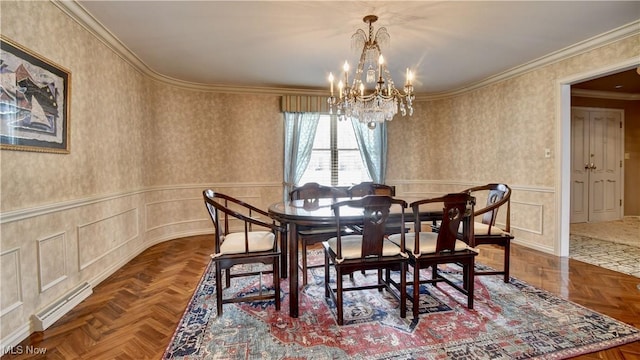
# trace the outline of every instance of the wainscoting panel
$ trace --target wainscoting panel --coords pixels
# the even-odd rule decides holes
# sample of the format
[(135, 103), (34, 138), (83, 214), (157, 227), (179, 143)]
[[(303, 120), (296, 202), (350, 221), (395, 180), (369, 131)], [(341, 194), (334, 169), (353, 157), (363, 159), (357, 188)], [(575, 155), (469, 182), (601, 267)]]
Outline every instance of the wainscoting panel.
[(79, 225), (77, 229), (78, 237), (78, 258), (80, 271), (87, 268), (107, 255), (135, 238), (139, 236), (138, 227), (138, 208), (134, 208), (85, 224)]
[(0, 316), (3, 316), (22, 305), (21, 269), (20, 264), (20, 248), (14, 248), (6, 251), (0, 254), (0, 267), (2, 276), (1, 280), (2, 284), (2, 290), (0, 293)]
[(63, 232), (37, 240), (38, 244), (37, 250), (38, 252), (38, 268), (40, 292), (43, 292), (61, 282), (67, 278), (67, 267), (66, 234)]
[(544, 206), (541, 204), (522, 202), (512, 200), (511, 205), (511, 228), (539, 235), (543, 235), (543, 228)]
[(196, 198), (189, 198), (165, 200), (147, 203), (145, 207), (145, 232), (153, 231), (162, 227), (203, 221), (207, 220), (204, 203), (202, 197)]

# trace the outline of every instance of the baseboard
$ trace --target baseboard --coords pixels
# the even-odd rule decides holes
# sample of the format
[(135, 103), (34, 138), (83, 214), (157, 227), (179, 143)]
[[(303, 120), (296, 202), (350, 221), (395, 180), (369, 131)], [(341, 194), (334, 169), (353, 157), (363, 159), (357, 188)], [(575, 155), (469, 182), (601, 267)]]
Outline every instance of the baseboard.
[(510, 242), (513, 244), (521, 245), (521, 246), (546, 253), (552, 255), (557, 256), (555, 253), (553, 248), (550, 248), (546, 246), (540, 246), (540, 245), (522, 241), (517, 240), (517, 237)]
[(92, 288), (88, 282), (84, 282), (69, 292), (64, 296), (42, 310), (32, 316), (33, 327), (35, 331), (44, 331), (50, 326), (71, 310), (77, 305), (92, 294)]
[(1, 349), (0, 356), (5, 355), (3, 354), (9, 353), (23, 340), (29, 336), (31, 332), (30, 323), (24, 324), (15, 331), (4, 338), (0, 339), (0, 343)]

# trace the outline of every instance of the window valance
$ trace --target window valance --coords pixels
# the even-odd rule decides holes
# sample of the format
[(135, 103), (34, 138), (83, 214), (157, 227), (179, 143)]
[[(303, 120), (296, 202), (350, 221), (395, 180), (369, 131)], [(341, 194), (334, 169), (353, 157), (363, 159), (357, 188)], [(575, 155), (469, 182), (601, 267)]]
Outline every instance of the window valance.
[(281, 103), (281, 112), (304, 112), (325, 113), (329, 113), (329, 109), (326, 96), (309, 96), (291, 95), (282, 96)]

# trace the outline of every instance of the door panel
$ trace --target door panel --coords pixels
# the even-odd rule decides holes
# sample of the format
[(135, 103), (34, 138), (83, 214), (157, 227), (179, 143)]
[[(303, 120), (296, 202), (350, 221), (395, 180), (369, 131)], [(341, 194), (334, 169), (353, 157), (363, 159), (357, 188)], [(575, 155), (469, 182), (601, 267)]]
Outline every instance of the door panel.
[(571, 141), (571, 222), (590, 222), (615, 220), (621, 218), (621, 163), (622, 141), (622, 111), (608, 110), (572, 108)]
[(572, 111), (571, 132), (571, 211), (570, 222), (587, 222), (589, 214), (588, 201), (589, 203), (589, 183), (588, 169), (589, 157), (589, 114), (586, 110), (575, 109)]
[(601, 111), (590, 112), (590, 157), (592, 165), (589, 171), (591, 197), (594, 205), (589, 208), (589, 221), (607, 221), (619, 219), (620, 209), (619, 203), (620, 195), (619, 187), (620, 169), (619, 159), (620, 147), (620, 128), (621, 116), (619, 112)]

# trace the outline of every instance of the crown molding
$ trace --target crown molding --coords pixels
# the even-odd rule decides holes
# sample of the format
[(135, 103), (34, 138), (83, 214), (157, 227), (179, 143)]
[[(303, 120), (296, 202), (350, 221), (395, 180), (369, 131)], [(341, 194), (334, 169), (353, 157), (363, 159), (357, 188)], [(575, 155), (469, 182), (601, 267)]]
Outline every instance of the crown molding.
[[(298, 88), (238, 86), (223, 84), (209, 84), (189, 82), (173, 78), (159, 73), (152, 69), (139, 58), (83, 7), (74, 0), (49, 0), (56, 6), (110, 48), (120, 57), (140, 72), (157, 81), (187, 89), (212, 92), (287, 95), (306, 95), (329, 96), (326, 90)], [(542, 57), (492, 76), (473, 84), (450, 91), (427, 94), (416, 94), (415, 101), (429, 101), (452, 97), (502, 81), (525, 73), (540, 67), (548, 65), (628, 37), (640, 34), (640, 19), (552, 53)]]
[(438, 93), (416, 95), (416, 101), (425, 101), (442, 99), (452, 97), (518, 76), (536, 69), (545, 66), (582, 54), (595, 49), (635, 35), (640, 35), (640, 19), (615, 29), (593, 37), (559, 50), (539, 58), (492, 76), (473, 84), (450, 91)]
[(629, 101), (640, 100), (640, 94), (632, 93), (620, 93), (605, 91), (601, 91), (581, 89), (571, 89), (571, 95), (574, 96), (580, 97), (595, 98), (617, 100), (625, 100)]

